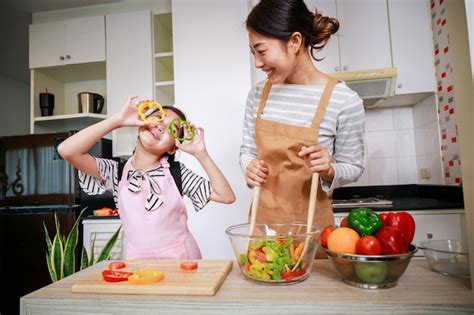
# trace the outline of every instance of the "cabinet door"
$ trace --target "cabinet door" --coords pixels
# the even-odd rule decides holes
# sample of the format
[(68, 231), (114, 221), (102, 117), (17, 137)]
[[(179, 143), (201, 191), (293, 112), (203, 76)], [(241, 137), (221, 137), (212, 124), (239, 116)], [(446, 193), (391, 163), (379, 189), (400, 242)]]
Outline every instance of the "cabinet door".
[(61, 65), (65, 63), (64, 57), (65, 45), (64, 39), (65, 37), (65, 31), (64, 22), (56, 22), (52, 23), (34, 24), (29, 26), (29, 68), (35, 68)]
[[(119, 228), (122, 222), (118, 219), (95, 219), (91, 220), (83, 220), (83, 245), (89, 257), (91, 257), (91, 250), (93, 250), (95, 259), (97, 259), (100, 253), (110, 239)], [(125, 258), (126, 247), (122, 229), (119, 234), (118, 238), (110, 254), (110, 259), (120, 260)], [(92, 249), (92, 243), (94, 240), (94, 245)]]
[(66, 44), (65, 55), (66, 63), (70, 64), (91, 62), (104, 61), (105, 59), (105, 27), (104, 16), (95, 16), (93, 17), (78, 18), (66, 20), (65, 28), (66, 26), (65, 39)]
[(386, 1), (374, 0), (337, 0), (337, 11), (340, 24), (339, 38), (340, 52), (342, 71), (347, 71), (371, 69), (392, 67), (390, 44), (389, 29), (387, 7)]
[(441, 240), (448, 239), (459, 240), (463, 240), (463, 233), (462, 214), (417, 214), (413, 212), (412, 213), (416, 223), (416, 227), (414, 239), (414, 243), (432, 239)]
[[(138, 11), (136, 12), (106, 15), (107, 71), (107, 77), (108, 115), (112, 115), (121, 110), (130, 96), (137, 96), (142, 99), (153, 99), (153, 89), (154, 85), (153, 68), (152, 25), (152, 15), (150, 11)], [(137, 137), (137, 127), (132, 128), (122, 128), (114, 131), (112, 136), (113, 140), (113, 156), (130, 156), (134, 149)]]
[[(327, 73), (336, 72), (340, 71), (339, 46), (338, 32), (331, 37), (327, 45), (320, 51), (316, 55), (318, 59), (323, 58), (323, 60), (319, 61), (313, 61), (316, 67), (320, 70)], [(309, 10), (313, 12), (313, 13), (317, 10), (324, 16), (332, 17), (337, 19), (336, 0), (305, 0)]]
[(390, 27), (391, 35), (393, 62), (398, 71), (396, 90), (396, 94), (403, 94), (434, 91), (435, 85), (435, 76), (433, 46), (429, 5), (428, 0), (389, 0)]

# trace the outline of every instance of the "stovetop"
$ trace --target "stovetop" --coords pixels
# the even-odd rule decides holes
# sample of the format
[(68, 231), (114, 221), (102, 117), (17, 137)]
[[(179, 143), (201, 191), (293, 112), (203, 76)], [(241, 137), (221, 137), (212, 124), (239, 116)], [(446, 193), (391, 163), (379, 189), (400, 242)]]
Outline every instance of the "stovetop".
[(370, 197), (366, 198), (343, 199), (334, 199), (333, 202), (333, 208), (337, 208), (360, 207), (366, 207), (375, 206), (379, 208), (388, 207), (386, 208), (392, 207), (393, 203), (393, 201), (385, 199), (383, 199), (375, 197)]

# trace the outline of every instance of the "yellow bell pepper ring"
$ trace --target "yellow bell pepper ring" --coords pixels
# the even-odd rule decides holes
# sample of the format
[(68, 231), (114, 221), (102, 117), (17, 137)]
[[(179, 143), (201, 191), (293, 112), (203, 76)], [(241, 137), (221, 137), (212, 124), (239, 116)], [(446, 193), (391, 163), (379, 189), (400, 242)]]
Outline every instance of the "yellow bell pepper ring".
[(150, 284), (155, 283), (161, 281), (164, 277), (164, 272), (161, 271), (157, 269), (141, 269), (143, 270), (138, 269), (140, 270), (135, 270), (132, 275), (128, 277), (128, 283), (133, 284), (139, 285), (144, 284)]
[[(140, 118), (142, 120), (148, 123), (153, 124), (157, 124), (164, 120), (165, 116), (165, 112), (161, 105), (157, 102), (153, 101), (148, 101), (150, 102), (141, 102), (138, 106), (137, 111)], [(156, 113), (154, 112), (159, 111), (159, 115), (157, 116), (151, 116), (151, 114)]]
[[(169, 129), (170, 134), (176, 139), (180, 141), (189, 141), (193, 140), (196, 134), (196, 131), (193, 125), (189, 122), (185, 120), (183, 120), (178, 117), (172, 120), (168, 127)], [(183, 127), (183, 135), (180, 137), (178, 134), (178, 130)]]

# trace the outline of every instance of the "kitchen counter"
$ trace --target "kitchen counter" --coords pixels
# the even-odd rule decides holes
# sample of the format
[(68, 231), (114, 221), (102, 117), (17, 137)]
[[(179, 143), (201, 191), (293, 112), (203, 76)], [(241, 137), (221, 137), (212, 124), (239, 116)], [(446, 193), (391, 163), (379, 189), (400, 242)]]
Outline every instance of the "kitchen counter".
[(341, 283), (328, 260), (317, 260), (312, 274), (307, 280), (294, 285), (282, 286), (269, 286), (257, 284), (244, 279), (235, 262), (232, 270), (215, 296), (173, 296), (151, 295), (80, 294), (71, 292), (72, 285), (92, 273), (99, 273), (109, 262), (105, 261), (25, 296), (21, 298), (21, 314), (107, 313), (134, 314), (140, 313), (181, 314), (289, 314), (341, 313), (362, 314), (370, 313), (383, 314), (407, 314), (474, 313), (474, 294), (470, 289), (469, 279), (460, 279), (443, 276), (429, 270), (427, 262), (420, 258), (414, 258), (396, 287), (382, 290), (368, 290), (360, 289)]

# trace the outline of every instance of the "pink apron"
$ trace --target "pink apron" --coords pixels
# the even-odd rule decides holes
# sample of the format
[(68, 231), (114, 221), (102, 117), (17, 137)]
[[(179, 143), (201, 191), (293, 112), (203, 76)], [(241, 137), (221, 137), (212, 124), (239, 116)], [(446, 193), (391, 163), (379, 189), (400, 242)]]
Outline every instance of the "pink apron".
[(165, 175), (152, 177), (159, 189), (159, 197), (163, 203), (156, 209), (148, 212), (145, 208), (150, 191), (150, 176), (145, 172), (141, 179), (139, 192), (129, 191), (127, 178), (131, 165), (132, 158), (125, 164), (118, 188), (118, 206), (127, 244), (126, 259), (201, 259), (201, 253), (197, 243), (187, 227), (187, 211), (182, 197), (169, 170), (169, 165), (166, 159), (160, 160)]

